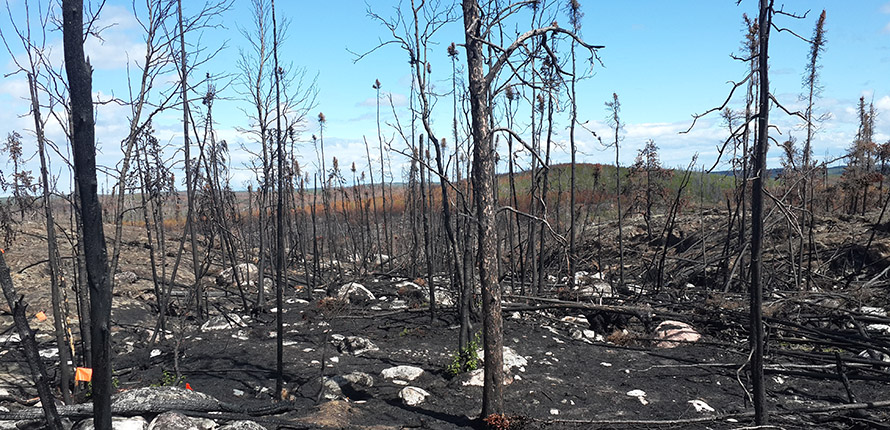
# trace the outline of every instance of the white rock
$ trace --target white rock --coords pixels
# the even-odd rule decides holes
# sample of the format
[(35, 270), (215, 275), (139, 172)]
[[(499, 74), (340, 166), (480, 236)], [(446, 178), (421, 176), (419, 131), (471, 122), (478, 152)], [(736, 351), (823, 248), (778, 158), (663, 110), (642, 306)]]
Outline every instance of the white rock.
[[(144, 430), (147, 428), (148, 424), (144, 418), (138, 416), (136, 417), (112, 417), (112, 430)], [(74, 426), (74, 430), (91, 430), (95, 429), (93, 418), (89, 418), (80, 422)]]
[(422, 368), (404, 365), (392, 367), (383, 370), (381, 373), (381, 377), (388, 379), (396, 379), (412, 381), (422, 375), (424, 371)]
[(552, 415), (559, 415), (559, 410), (555, 408), (553, 408), (549, 410), (549, 413)]
[(647, 405), (648, 403), (649, 402), (645, 399), (646, 395), (645, 391), (637, 389), (627, 392), (626, 395), (632, 397), (636, 397), (643, 405)]
[(148, 430), (206, 430), (213, 429), (217, 427), (216, 423), (209, 419), (203, 418), (193, 418), (177, 412), (168, 411), (160, 414), (152, 420), (148, 427)]
[(228, 329), (244, 327), (246, 322), (246, 321), (237, 314), (232, 313), (225, 315), (216, 315), (207, 320), (201, 327), (201, 331), (225, 330)]
[(233, 421), (223, 426), (217, 428), (217, 430), (266, 430), (265, 427), (253, 421), (245, 420), (239, 420), (237, 421)]
[(678, 321), (672, 321), (668, 320), (660, 323), (655, 330), (654, 337), (659, 340), (655, 346), (659, 348), (673, 348), (681, 344), (677, 341), (688, 342), (694, 342), (699, 340), (701, 336), (692, 326), (686, 323)]
[(392, 383), (396, 385), (405, 386), (407, 386), (409, 383), (406, 381), (395, 379), (396, 380), (392, 380)]
[(348, 336), (338, 339), (332, 336), (333, 342), (337, 347), (340, 353), (355, 355), (361, 355), (371, 351), (378, 351), (379, 349), (375, 344), (368, 339), (357, 336)]
[(705, 402), (699, 399), (695, 399), (693, 400), (687, 401), (695, 408), (696, 412), (702, 413), (705, 412), (715, 412), (715, 410)]
[(390, 260), (389, 256), (385, 254), (378, 254), (372, 259), (371, 263), (378, 266), (382, 265), (386, 263)]
[(562, 322), (579, 325), (585, 326), (589, 326), (589, 323), (586, 317), (582, 316), (566, 316), (561, 319)]
[(349, 386), (360, 386), (369, 387), (373, 386), (373, 377), (366, 373), (360, 372), (352, 372), (345, 375), (338, 375), (331, 377), (325, 377), (323, 382), (324, 390), (324, 398), (328, 400), (334, 400), (343, 396), (342, 387)]
[(11, 343), (18, 343), (22, 340), (21, 339), (20, 335), (17, 333), (12, 333), (8, 335), (0, 335), (0, 344)]
[(150, 353), (150, 358), (153, 358), (161, 355), (162, 353), (163, 352), (159, 349), (153, 349)]
[(334, 294), (337, 298), (346, 300), (350, 303), (355, 304), (366, 304), (372, 301), (376, 300), (375, 296), (366, 288), (362, 285), (355, 282), (350, 282), (339, 287)]
[(132, 284), (138, 280), (138, 276), (134, 272), (130, 271), (121, 272), (114, 275), (114, 283), (117, 285), (121, 285)]
[(58, 349), (54, 348), (51, 349), (39, 350), (39, 356), (43, 358), (53, 358), (57, 356), (58, 356)]
[(886, 309), (879, 307), (863, 306), (859, 308), (859, 312), (868, 315), (878, 316), (882, 316), (886, 317), (887, 313)]
[(217, 285), (231, 285), (240, 283), (244, 286), (249, 285), (255, 285), (259, 278), (259, 271), (256, 265), (249, 263), (240, 263), (233, 267), (228, 267), (220, 272), (216, 279)]
[(868, 326), (867, 324), (867, 329), (873, 331), (877, 331), (882, 332), (886, 334), (890, 334), (890, 325), (886, 324), (869, 324)]
[(431, 394), (421, 388), (410, 386), (406, 386), (400, 391), (398, 395), (406, 405), (411, 406), (415, 406), (420, 404), (424, 402), (425, 398)]
[(399, 299), (394, 299), (390, 305), (390, 309), (395, 310), (399, 310), (406, 309), (408, 308), (407, 303), (405, 300)]
[(472, 371), (468, 372), (469, 378), (461, 383), (464, 386), (473, 386), (482, 387), (484, 384), (484, 376), (483, 369), (480, 368)]
[[(504, 371), (508, 371), (512, 368), (516, 368), (523, 371), (528, 362), (526, 358), (518, 354), (510, 347), (503, 347), (503, 351)], [(484, 362), (484, 351), (480, 348), (477, 352), (479, 359)]]

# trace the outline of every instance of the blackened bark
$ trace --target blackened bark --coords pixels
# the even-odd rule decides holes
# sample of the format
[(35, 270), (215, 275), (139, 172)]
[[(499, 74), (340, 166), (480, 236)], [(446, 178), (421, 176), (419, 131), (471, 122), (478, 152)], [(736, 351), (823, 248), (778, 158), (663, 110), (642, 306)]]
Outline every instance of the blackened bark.
[(758, 126), (754, 152), (754, 176), (752, 186), (751, 264), (750, 303), (750, 345), (753, 351), (751, 359), (751, 374), (753, 385), (753, 399), (756, 425), (760, 426), (766, 424), (768, 418), (765, 406), (765, 395), (763, 367), (764, 335), (762, 304), (763, 297), (762, 274), (763, 223), (763, 193), (764, 175), (768, 174), (766, 168), (766, 160), (769, 119), (768, 45), (771, 21), (772, 0), (760, 0), (759, 31), (758, 39), (759, 45), (758, 70), (759, 79)]
[(95, 425), (97, 429), (111, 429), (111, 362), (110, 333), (111, 289), (108, 275), (107, 256), (101, 209), (97, 193), (95, 137), (92, 96), (91, 68), (85, 59), (83, 48), (84, 37), (83, 28), (83, 0), (62, 0), (64, 56), (70, 94), (71, 128), (71, 139), (73, 150), (75, 178), (79, 186), (84, 233), (83, 237), (90, 294), (92, 326), (91, 325), (93, 375), (92, 379)]
[(483, 325), (484, 377), (482, 415), (486, 417), (492, 414), (502, 414), (504, 409), (503, 396), (504, 373), (503, 368), (503, 322), (501, 312), (501, 293), (497, 278), (497, 263), (494, 257), (494, 248), (496, 244), (494, 191), (492, 179), (495, 175), (495, 157), (490, 127), (489, 87), (485, 79), (480, 10), (476, 0), (462, 0), (467, 55), (469, 91), (472, 121), (473, 157), (472, 185), (478, 223), (479, 271), (482, 291)]
[(71, 379), (71, 369), (69, 364), (72, 360), (67, 333), (66, 314), (63, 310), (63, 294), (66, 289), (60, 266), (61, 259), (59, 254), (52, 207), (50, 200), (51, 196), (45, 150), (45, 142), (43, 126), (40, 115), (38, 95), (33, 75), (28, 72), (28, 78), (32, 107), (32, 113), (35, 124), (35, 131), (37, 138), (41, 178), (47, 235), (47, 244), (51, 283), (51, 295), (55, 335), (59, 352), (60, 370), (60, 389), (64, 402), (69, 405), (72, 401), (69, 386)]
[(9, 268), (6, 264), (2, 249), (0, 252), (0, 285), (12, 313), (15, 325), (21, 339), (20, 344), (28, 362), (47, 422), (47, 427), (54, 430), (59, 430), (63, 428), (48, 381), (46, 368), (38, 352), (38, 348), (32, 331), (25, 315), (26, 305), (23, 301), (23, 298), (17, 299)]
[[(277, 25), (274, 0), (271, 3), (273, 31), (273, 52), (275, 72), (276, 118), (276, 135), (277, 177), (276, 232), (277, 233), (275, 255), (276, 322), (277, 335), (276, 342), (276, 395), (279, 400), (285, 400), (285, 395), (283, 383), (283, 309), (284, 255), (284, 205), (283, 201), (284, 191), (284, 157), (281, 127), (280, 78), (281, 71), (278, 64), (278, 40)], [(264, 288), (262, 274), (260, 272), (259, 287), (260, 291)]]
[(197, 241), (195, 233), (195, 224), (193, 220), (195, 212), (195, 184), (192, 179), (194, 175), (190, 153), (189, 126), (190, 115), (187, 94), (188, 90), (187, 77), (187, 59), (185, 46), (184, 27), (182, 8), (182, 1), (178, 0), (177, 5), (180, 51), (180, 85), (183, 110), (183, 142), (187, 196), (187, 206), (186, 223), (190, 240), (194, 278), (194, 283), (196, 314), (199, 321), (203, 319), (205, 314), (203, 303), (203, 286), (200, 281), (201, 275), (201, 270), (197, 252)]

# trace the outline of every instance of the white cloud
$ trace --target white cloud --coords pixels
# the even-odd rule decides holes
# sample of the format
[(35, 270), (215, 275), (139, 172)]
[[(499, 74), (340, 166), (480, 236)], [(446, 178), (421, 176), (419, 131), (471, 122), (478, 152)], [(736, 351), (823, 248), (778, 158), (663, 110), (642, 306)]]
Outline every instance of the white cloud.
[(30, 100), (30, 92), (28, 88), (27, 77), (22, 73), (21, 73), (5, 78), (0, 85), (0, 94), (7, 95), (17, 100)]
[[(391, 98), (393, 105), (397, 107), (403, 107), (408, 105), (408, 99), (404, 94), (398, 93), (385, 92), (381, 94), (380, 102), (381, 108), (389, 108)], [(357, 103), (357, 106), (366, 107), (377, 107), (377, 97), (371, 97)]]
[(890, 95), (885, 95), (876, 101), (875, 104), (876, 109), (886, 112), (890, 112)]

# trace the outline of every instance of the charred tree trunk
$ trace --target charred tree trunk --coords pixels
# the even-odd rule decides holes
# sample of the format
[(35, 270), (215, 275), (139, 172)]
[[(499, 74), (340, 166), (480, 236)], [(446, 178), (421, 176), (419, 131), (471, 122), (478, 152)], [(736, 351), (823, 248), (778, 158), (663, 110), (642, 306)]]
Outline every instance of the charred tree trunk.
[(26, 304), (23, 302), (23, 298), (16, 298), (17, 294), (14, 288), (10, 274), (10, 270), (5, 260), (4, 252), (0, 249), (0, 286), (13, 315), (14, 323), (21, 339), (21, 346), (30, 368), (42, 407), (46, 416), (47, 427), (53, 430), (60, 430), (64, 429), (57, 410), (49, 383), (45, 366), (38, 352), (38, 347), (34, 337), (34, 333), (28, 323), (25, 313)]
[(95, 137), (92, 96), (91, 69), (84, 56), (83, 43), (83, 0), (62, 0), (64, 57), (70, 93), (71, 113), (71, 139), (73, 148), (75, 176), (79, 186), (84, 233), (83, 237), (90, 291), (92, 327), (91, 325), (93, 374), (92, 380), (95, 424), (98, 429), (111, 429), (111, 350), (110, 333), (111, 291), (108, 273), (108, 263), (101, 209), (97, 193)]
[(754, 151), (754, 175), (752, 187), (751, 259), (750, 306), (750, 342), (753, 352), (751, 358), (751, 373), (753, 384), (755, 423), (759, 426), (766, 424), (768, 419), (765, 403), (764, 375), (763, 371), (764, 335), (762, 303), (763, 299), (762, 270), (763, 233), (764, 229), (763, 221), (764, 181), (767, 174), (766, 163), (769, 116), (768, 44), (771, 24), (772, 0), (760, 0), (759, 31), (758, 40), (759, 44), (758, 71), (759, 80), (758, 125)]
[(478, 228), (479, 270), (482, 292), (483, 322), (484, 379), (482, 413), (483, 418), (493, 414), (502, 414), (504, 410), (503, 393), (504, 378), (503, 365), (503, 323), (501, 309), (501, 293), (497, 278), (497, 264), (492, 253), (496, 245), (494, 192), (492, 179), (495, 175), (495, 157), (490, 126), (489, 88), (484, 73), (483, 40), (479, 5), (473, 0), (463, 0), (462, 4), (467, 55), (470, 106), (472, 118), (472, 135), (474, 143), (472, 181)]
[(32, 113), (35, 124), (35, 131), (37, 138), (40, 169), (47, 236), (47, 246), (51, 283), (51, 297), (55, 335), (59, 352), (60, 370), (60, 389), (63, 400), (66, 404), (70, 404), (72, 400), (69, 388), (69, 384), (71, 380), (71, 369), (69, 363), (71, 359), (71, 351), (69, 347), (69, 339), (67, 335), (67, 309), (63, 309), (63, 296), (67, 290), (60, 265), (61, 260), (58, 248), (53, 212), (51, 202), (51, 195), (45, 151), (45, 142), (43, 126), (40, 116), (39, 104), (37, 90), (33, 75), (29, 73), (28, 78), (32, 107)]
[[(283, 309), (284, 255), (284, 206), (283, 202), (284, 190), (284, 156), (281, 127), (280, 77), (280, 71), (278, 63), (278, 34), (274, 0), (271, 1), (273, 32), (273, 53), (275, 72), (276, 122), (277, 189), (278, 188), (276, 207), (276, 233), (277, 233), (275, 254), (276, 322), (277, 335), (276, 340), (276, 396), (283, 401), (286, 395), (283, 389), (283, 340), (284, 336), (283, 323)], [(258, 287), (261, 291), (264, 287), (261, 272)]]
[(183, 133), (184, 167), (186, 179), (187, 197), (187, 206), (186, 225), (190, 228), (184, 233), (189, 233), (194, 277), (195, 308), (198, 321), (203, 320), (205, 314), (203, 301), (203, 287), (200, 282), (201, 270), (197, 252), (197, 240), (195, 230), (195, 223), (193, 219), (195, 212), (195, 184), (193, 178), (196, 174), (193, 170), (190, 153), (189, 126), (190, 113), (187, 95), (188, 91), (187, 78), (188, 74), (182, 10), (182, 0), (177, 0), (177, 5), (180, 51), (180, 76), (181, 96), (183, 108)]

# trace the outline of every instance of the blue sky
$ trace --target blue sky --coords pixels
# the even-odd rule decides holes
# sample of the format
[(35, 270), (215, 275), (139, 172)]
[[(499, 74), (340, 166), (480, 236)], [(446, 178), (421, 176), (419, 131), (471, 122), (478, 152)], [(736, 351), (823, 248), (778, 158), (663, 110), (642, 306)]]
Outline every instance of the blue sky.
[[(746, 67), (729, 56), (740, 51), (743, 13), (756, 16), (757, 1), (747, 0), (738, 6), (731, 0), (683, 1), (643, 0), (619, 2), (581, 2), (584, 14), (582, 33), (586, 41), (607, 46), (600, 53), (604, 67), (596, 66), (591, 77), (578, 86), (579, 118), (600, 134), (608, 134), (604, 104), (614, 91), (621, 99), (624, 124), (621, 163), (628, 164), (647, 139), (655, 139), (666, 166), (685, 166), (694, 152), (700, 154), (700, 163), (709, 165), (715, 160), (715, 148), (727, 135), (716, 115), (699, 122), (691, 134), (678, 134), (690, 125), (692, 115), (722, 103), (733, 81), (743, 79)], [(381, 16), (391, 16), (398, 2), (332, 0), (320, 2), (278, 0), (278, 14), (291, 20), (290, 33), (281, 50), (281, 62), (303, 67), (317, 79), (318, 100), (306, 124), (305, 139), (318, 131), (315, 115), (323, 111), (328, 121), (325, 130), (326, 154), (338, 156), (343, 167), (356, 160), (360, 170), (366, 164), (363, 135), (376, 142), (374, 79), (380, 79), (383, 93), (391, 94), (403, 114), (409, 93), (410, 71), (406, 53), (395, 46), (385, 46), (355, 63), (353, 52), (366, 52), (390, 36), (385, 28), (366, 14), (369, 7)], [(777, 16), (776, 24), (809, 38), (818, 13), (827, 9), (827, 45), (822, 57), (821, 81), (825, 90), (817, 108), (830, 116), (816, 137), (813, 153), (820, 158), (842, 154), (856, 133), (855, 103), (863, 95), (878, 108), (876, 141), (890, 140), (890, 2), (885, 0), (837, 1), (780, 1), (786, 11), (808, 15), (803, 21)], [(127, 95), (127, 70), (135, 77), (134, 60), (143, 52), (141, 28), (133, 20), (129, 2), (109, 0), (101, 19), (117, 25), (106, 30), (104, 43), (94, 40), (86, 47), (95, 68), (94, 93)], [(788, 33), (773, 33), (771, 40), (771, 89), (788, 108), (802, 108), (799, 96), (808, 46)], [(233, 64), (240, 48), (246, 46), (237, 27), (251, 27), (249, 2), (238, 0), (221, 18), (222, 27), (207, 30), (200, 39), (205, 47), (228, 46), (197, 75), (236, 73)], [(232, 86), (214, 106), (219, 136), (227, 140), (232, 151), (232, 186), (242, 188), (252, 176), (244, 166), (250, 156), (239, 148), (252, 145), (248, 136), (236, 130), (248, 126)], [(31, 120), (28, 116), (26, 77), (18, 73), (0, 80), (1, 123), (6, 133), (16, 130), (25, 135), (25, 153), (34, 153)], [(119, 141), (126, 135), (128, 108), (110, 105), (99, 107), (100, 164), (112, 166), (120, 159)], [(459, 21), (443, 28), (430, 55), (434, 84), (442, 88), (450, 85), (450, 62), (444, 50), (449, 43), (464, 41)], [(580, 161), (609, 163), (615, 157), (583, 131), (578, 132)], [(176, 121), (182, 114), (172, 111), (155, 121), (160, 140), (173, 144), (181, 139)], [(774, 109), (772, 120), (784, 138), (790, 133), (802, 138), (799, 122)], [(434, 116), (442, 135), (450, 135), (450, 102), (443, 100)], [(55, 59), (61, 60), (60, 34), (50, 31), (47, 35)], [(299, 148), (310, 170), (316, 158), (310, 142)], [(21, 26), (23, 0), (10, 0), (10, 11)], [(15, 70), (8, 53), (0, 50), (0, 62), (4, 75)], [(558, 145), (568, 140), (564, 120), (553, 139)], [(8, 16), (1, 16), (0, 24), (7, 37), (11, 29)], [(64, 147), (58, 127), (50, 127), (50, 135)], [(398, 177), (403, 160), (394, 155), (393, 168)], [(383, 122), (393, 122), (388, 107), (384, 105)], [(771, 151), (770, 166), (777, 166), (778, 151)], [(67, 188), (67, 172), (58, 179), (60, 188)], [(561, 150), (553, 158), (565, 162), (569, 155)], [(62, 172), (60, 160), (54, 160), (54, 173)], [(393, 130), (384, 123), (384, 135), (393, 136)], [(395, 141), (393, 150), (403, 149), (405, 145)], [(560, 17), (559, 23), (568, 26), (568, 18)], [(12, 167), (0, 165), (4, 173)], [(187, 1), (187, 9), (197, 4)]]

